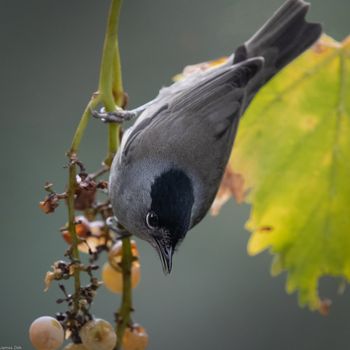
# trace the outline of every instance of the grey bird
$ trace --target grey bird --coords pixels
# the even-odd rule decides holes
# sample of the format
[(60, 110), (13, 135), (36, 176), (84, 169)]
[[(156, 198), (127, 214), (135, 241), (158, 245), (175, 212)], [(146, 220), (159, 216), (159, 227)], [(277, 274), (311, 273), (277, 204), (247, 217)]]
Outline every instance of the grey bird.
[(310, 5), (302, 0), (287, 0), (250, 39), (236, 49), (223, 65), (202, 72), (198, 72), (161, 90), (154, 100), (134, 110), (126, 111), (119, 109), (111, 113), (95, 112), (94, 115), (108, 122), (120, 122), (135, 117), (139, 117), (134, 125), (126, 131), (111, 167), (109, 190), (113, 210), (118, 222), (131, 233), (149, 242), (158, 252), (165, 273), (171, 273), (173, 253), (188, 231), (201, 221), (210, 208), (216, 194), (232, 149), (240, 118), (259, 89), (285, 66), (312, 45), (320, 36), (322, 29), (320, 24), (306, 22), (305, 17)]

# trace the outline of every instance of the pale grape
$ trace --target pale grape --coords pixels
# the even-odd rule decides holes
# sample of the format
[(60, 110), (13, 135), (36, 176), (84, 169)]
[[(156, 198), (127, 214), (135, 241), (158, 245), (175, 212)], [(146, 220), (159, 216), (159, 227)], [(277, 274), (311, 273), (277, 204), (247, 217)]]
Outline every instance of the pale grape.
[(63, 328), (59, 322), (55, 318), (47, 316), (43, 316), (38, 318), (34, 320), (30, 327), (29, 332), (30, 341), (35, 349), (40, 350), (55, 350), (61, 347), (64, 341), (64, 332)]
[(96, 319), (86, 323), (81, 329), (79, 334), (83, 344), (88, 350), (110, 350), (114, 349), (117, 340), (115, 332), (111, 324), (103, 319)]
[[(123, 287), (123, 279), (122, 272), (112, 267), (108, 262), (104, 264), (102, 271), (102, 280), (107, 289), (114, 293), (122, 293)], [(131, 275), (131, 285), (134, 289), (138, 284), (140, 280), (141, 275), (140, 268), (140, 264), (136, 262), (132, 264)]]

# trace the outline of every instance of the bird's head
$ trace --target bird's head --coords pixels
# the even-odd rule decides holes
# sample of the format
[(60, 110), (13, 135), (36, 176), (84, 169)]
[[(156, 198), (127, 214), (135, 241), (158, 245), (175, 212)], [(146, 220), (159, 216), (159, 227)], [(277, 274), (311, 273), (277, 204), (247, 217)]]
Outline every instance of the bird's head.
[(164, 272), (170, 274), (172, 267), (172, 258), (174, 252), (190, 228), (191, 220), (191, 214), (194, 201), (193, 185), (191, 180), (184, 171), (174, 168), (158, 171), (156, 176), (152, 170), (145, 171), (141, 177), (134, 173), (134, 177), (129, 178), (129, 183), (125, 183), (121, 185), (122, 191), (118, 191), (112, 198), (113, 209), (119, 221), (133, 234), (149, 242), (156, 250), (161, 260)]
[(145, 218), (145, 223), (149, 231), (148, 231), (151, 238), (150, 242), (157, 251), (161, 259), (164, 272), (169, 273), (172, 267), (172, 257), (175, 250), (178, 245), (184, 238), (190, 226), (191, 212), (194, 200), (192, 183), (190, 179), (183, 171), (175, 169), (171, 169), (164, 172), (157, 177), (151, 187), (151, 204)]

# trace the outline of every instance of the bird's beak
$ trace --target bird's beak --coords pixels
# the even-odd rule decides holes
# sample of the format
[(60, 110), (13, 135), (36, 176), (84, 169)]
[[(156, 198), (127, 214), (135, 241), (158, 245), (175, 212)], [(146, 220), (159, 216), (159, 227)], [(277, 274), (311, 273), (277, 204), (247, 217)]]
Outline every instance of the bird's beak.
[(170, 273), (172, 269), (172, 265), (173, 249), (171, 246), (166, 246), (157, 240), (156, 241), (156, 249), (160, 258), (162, 264), (163, 270), (165, 274), (169, 274)]

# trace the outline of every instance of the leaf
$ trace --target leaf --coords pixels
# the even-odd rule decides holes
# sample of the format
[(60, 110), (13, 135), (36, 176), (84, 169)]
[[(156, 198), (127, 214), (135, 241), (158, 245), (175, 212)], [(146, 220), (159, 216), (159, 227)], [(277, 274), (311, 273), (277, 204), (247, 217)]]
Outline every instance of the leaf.
[(268, 248), (274, 255), (271, 274), (275, 275), (284, 270), (288, 271), (286, 288), (288, 293), (299, 291), (299, 303), (324, 313), (330, 301), (322, 301), (318, 294), (318, 281), (324, 275), (340, 276), (349, 281), (350, 277), (350, 36), (340, 44), (329, 37), (323, 36), (319, 43), (289, 65), (260, 91), (242, 119), (229, 165), (237, 173), (243, 175), (245, 191), (250, 189), (246, 201), (252, 204), (251, 214), (246, 226), (252, 233), (248, 245), (249, 254), (254, 255)]

